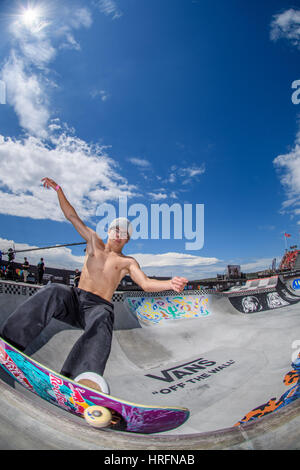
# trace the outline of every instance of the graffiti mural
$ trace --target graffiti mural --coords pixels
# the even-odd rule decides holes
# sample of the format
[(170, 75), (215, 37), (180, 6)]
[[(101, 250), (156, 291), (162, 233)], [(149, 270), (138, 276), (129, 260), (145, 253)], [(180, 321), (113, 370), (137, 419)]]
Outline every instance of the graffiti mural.
[(272, 309), (288, 305), (288, 303), (280, 297), (279, 293), (277, 292), (266, 293), (267, 306), (268, 304), (269, 309)]
[(294, 385), (282, 395), (279, 399), (275, 398), (271, 398), (268, 402), (263, 404), (249, 412), (237, 423), (236, 422), (235, 427), (244, 423), (252, 421), (278, 410), (299, 398), (300, 398), (300, 353), (295, 362), (292, 363), (292, 370), (285, 375), (283, 382), (286, 386)]
[(248, 313), (256, 312), (262, 310), (263, 308), (258, 298), (259, 297), (251, 296), (245, 296), (247, 297), (242, 297), (241, 303), (243, 311), (243, 312)]
[(251, 295), (239, 296), (233, 296), (229, 297), (229, 301), (234, 307), (234, 308), (243, 313), (253, 313), (267, 310), (271, 310), (289, 305), (290, 302), (286, 301), (280, 296), (278, 292), (266, 292), (262, 293), (256, 293)]
[(203, 295), (191, 296), (178, 295), (178, 296), (145, 297), (127, 297), (126, 301), (128, 306), (132, 313), (134, 313), (141, 322), (151, 324), (157, 324), (164, 321), (195, 318), (208, 316), (210, 312), (208, 309), (208, 296)]
[[(257, 290), (251, 289), (246, 290), (239, 292), (236, 289), (234, 294), (230, 291), (228, 297), (230, 302), (234, 308), (243, 313), (252, 313), (270, 310), (272, 310), (294, 304), (300, 301), (299, 294), (289, 288), (289, 283), (284, 281), (280, 277), (276, 277), (270, 278), (268, 283), (265, 282), (265, 289), (261, 289), (258, 285)], [(263, 279), (259, 281), (262, 286), (263, 281), (267, 281), (267, 279)], [(276, 287), (269, 290), (271, 284), (271, 280), (273, 283), (272, 287)]]

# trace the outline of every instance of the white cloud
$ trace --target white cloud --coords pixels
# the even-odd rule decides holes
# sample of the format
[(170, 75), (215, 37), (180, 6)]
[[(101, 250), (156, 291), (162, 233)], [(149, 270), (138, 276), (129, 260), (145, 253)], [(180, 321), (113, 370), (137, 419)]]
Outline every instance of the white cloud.
[(95, 0), (94, 3), (99, 9), (99, 10), (107, 16), (112, 16), (113, 19), (117, 19), (120, 18), (123, 14), (119, 8), (114, 0)]
[(129, 185), (125, 179), (118, 174), (116, 166), (113, 161), (107, 154), (104, 147), (97, 145), (90, 145), (77, 137), (64, 131), (46, 143), (34, 136), (17, 139), (7, 138), (0, 136), (0, 158), (1, 162), (0, 185), (0, 213), (38, 219), (64, 220), (64, 216), (60, 210), (55, 192), (42, 189), (40, 181), (42, 177), (49, 176), (58, 182), (61, 186), (81, 217), (86, 220), (95, 215), (96, 209), (98, 205), (108, 199), (114, 200), (121, 195), (130, 196), (134, 194), (135, 188)]
[(169, 253), (155, 254), (145, 254), (139, 253), (131, 255), (138, 261), (141, 267), (158, 267), (156, 268), (165, 267), (177, 266), (186, 267), (205, 266), (215, 264), (220, 261), (216, 258), (207, 258), (188, 254), (173, 252), (167, 252)]
[(285, 185), (289, 193), (290, 198), (300, 195), (300, 145), (296, 144), (293, 150), (286, 154), (277, 156), (273, 163), (279, 168), (284, 170), (283, 171), (281, 179), (282, 184)]
[(277, 156), (273, 162), (276, 168), (279, 170), (280, 180), (285, 190), (287, 196), (287, 200), (283, 204), (283, 210), (292, 212), (296, 215), (298, 215), (298, 211), (294, 209), (299, 205), (300, 199), (300, 141), (298, 136), (294, 147), (289, 153)]
[(156, 193), (150, 192), (148, 194), (152, 199), (156, 201), (159, 200), (163, 200), (168, 198), (167, 194), (159, 192), (160, 193)]
[(176, 175), (173, 173), (172, 172), (169, 176), (168, 181), (170, 183), (174, 183), (176, 180)]
[(194, 181), (198, 181), (198, 177), (204, 174), (206, 170), (204, 162), (201, 166), (191, 163), (184, 166), (185, 167), (180, 167), (176, 165), (172, 165), (170, 169), (170, 173), (168, 178), (164, 181), (173, 184), (179, 182), (184, 185), (190, 184)]
[[(67, 20), (70, 22), (70, 26), (77, 29), (81, 28), (82, 26), (88, 28), (92, 25), (92, 17), (91, 13), (87, 8), (83, 7), (78, 7), (80, 8), (75, 8), (75, 9), (72, 13), (71, 17)], [(66, 15), (70, 14), (69, 10), (66, 10)]]
[(178, 170), (178, 174), (183, 178), (187, 178), (188, 182), (191, 179), (195, 178), (197, 176), (201, 175), (205, 173), (205, 165), (203, 164), (199, 167), (195, 165), (188, 166), (185, 168), (181, 168)]
[[(279, 173), (280, 180), (285, 190), (287, 199), (282, 203), (282, 212), (289, 212), (295, 215), (299, 215), (297, 210), (294, 209), (299, 205), (300, 199), (300, 126), (292, 149), (292, 150), (285, 154), (280, 155), (275, 158), (273, 162), (275, 167)], [(280, 39), (286, 39), (291, 42), (292, 45), (300, 49), (300, 11), (292, 8), (273, 16), (270, 33), (271, 40), (276, 41)]]
[(271, 40), (276, 41), (283, 38), (289, 40), (293, 46), (300, 47), (300, 10), (296, 10), (292, 8), (274, 16), (271, 24), (271, 29), (270, 34)]
[(37, 74), (31, 73), (26, 73), (24, 60), (17, 57), (13, 51), (2, 69), (1, 78), (6, 83), (7, 97), (8, 103), (13, 106), (18, 117), (21, 126), (32, 134), (44, 138), (47, 136), (46, 127), (50, 117), (50, 113), (48, 101), (44, 83)]
[(7, 93), (7, 104), (13, 106), (23, 129), (31, 134), (41, 138), (46, 138), (48, 130), (47, 125), (52, 113), (51, 108), (49, 88), (53, 88), (57, 86), (51, 78), (51, 72), (49, 66), (56, 56), (59, 49), (68, 47), (80, 51), (80, 45), (74, 36), (73, 31), (83, 27), (87, 28), (91, 26), (92, 20), (91, 13), (87, 8), (77, 7), (57, 6), (51, 10), (44, 7), (43, 15), (48, 15), (49, 22), (39, 18), (29, 25), (24, 22), (24, 15), (18, 15), (16, 20), (11, 23), (10, 30), (12, 47), (1, 71), (1, 79), (6, 83)]
[(132, 157), (127, 159), (129, 162), (139, 167), (143, 168), (147, 168), (151, 166), (151, 163), (146, 159), (134, 157)]
[[(80, 46), (74, 37), (74, 31), (82, 27), (91, 27), (92, 19), (89, 9), (75, 6), (71, 8), (65, 5), (54, 7), (46, 7), (43, 13), (48, 15), (48, 23), (41, 19), (35, 19), (44, 27), (39, 27), (31, 22), (26, 25), (20, 15), (11, 25), (12, 48), (1, 70), (1, 79), (7, 84), (7, 100), (9, 105), (13, 106), (21, 126), (26, 132), (25, 136), (17, 138), (0, 136), (0, 158), (1, 162), (0, 183), (0, 213), (37, 219), (64, 220), (55, 192), (44, 190), (41, 186), (40, 179), (47, 176), (56, 180), (63, 188), (81, 217), (86, 220), (95, 215), (97, 205), (108, 199), (114, 200), (121, 195), (131, 196), (135, 189), (118, 173), (116, 163), (106, 154), (106, 147), (90, 144), (77, 137), (74, 130), (70, 129), (57, 118), (53, 118), (53, 113), (49, 89), (57, 86), (51, 79), (52, 72), (49, 67), (61, 47), (71, 47), (78, 50)], [(101, 91), (103, 100), (107, 98)]]
[(223, 273), (226, 267), (221, 260), (214, 257), (203, 257), (182, 253), (170, 252), (168, 253), (156, 254), (138, 253), (130, 255), (134, 257), (139, 263), (143, 271), (149, 276), (165, 276), (169, 277), (174, 276), (182, 276), (186, 277), (190, 280), (195, 279), (203, 279), (209, 277), (214, 277), (218, 273)]

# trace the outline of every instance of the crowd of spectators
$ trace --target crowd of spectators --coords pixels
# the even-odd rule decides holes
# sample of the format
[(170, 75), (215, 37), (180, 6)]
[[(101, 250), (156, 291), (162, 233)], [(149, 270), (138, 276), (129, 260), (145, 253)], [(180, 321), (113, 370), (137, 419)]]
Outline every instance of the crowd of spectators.
[(24, 257), (24, 261), (21, 263), (15, 261), (15, 251), (11, 248), (4, 254), (8, 257), (6, 261), (3, 260), (3, 254), (0, 249), (0, 279), (5, 280), (11, 280), (11, 281), (42, 285), (52, 282), (74, 283), (74, 286), (78, 287), (81, 273), (78, 268), (74, 271), (68, 271), (69, 278), (64, 279), (61, 275), (61, 270), (50, 268), (48, 268), (48, 272), (45, 276), (46, 270), (45, 262), (44, 258), (40, 258), (39, 262), (35, 265), (31, 265), (27, 257)]

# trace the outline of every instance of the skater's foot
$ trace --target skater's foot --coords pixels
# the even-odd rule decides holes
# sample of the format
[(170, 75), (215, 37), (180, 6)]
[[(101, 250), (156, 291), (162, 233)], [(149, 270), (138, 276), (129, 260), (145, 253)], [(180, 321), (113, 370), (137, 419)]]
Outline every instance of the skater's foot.
[(76, 380), (77, 383), (83, 385), (101, 392), (103, 391), (99, 385), (95, 382), (91, 380), (85, 379), (79, 379), (81, 380)]
[(107, 383), (103, 377), (99, 374), (98, 374), (91, 372), (85, 372), (75, 377), (74, 381), (80, 384), (96, 390), (103, 393), (108, 394), (109, 394), (109, 387)]

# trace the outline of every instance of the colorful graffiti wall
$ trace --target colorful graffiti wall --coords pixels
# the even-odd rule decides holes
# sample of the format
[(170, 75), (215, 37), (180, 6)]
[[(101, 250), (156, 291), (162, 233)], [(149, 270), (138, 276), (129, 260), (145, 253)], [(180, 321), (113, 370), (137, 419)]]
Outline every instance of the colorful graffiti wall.
[(234, 425), (237, 426), (258, 419), (279, 409), (300, 398), (300, 354), (298, 357), (292, 364), (292, 370), (285, 375), (283, 382), (286, 386), (294, 385), (286, 391), (279, 399), (275, 398), (271, 398), (268, 402), (263, 404), (249, 412), (237, 423)]
[(157, 324), (166, 321), (188, 319), (208, 316), (210, 313), (208, 306), (208, 295), (177, 295), (179, 296), (143, 297), (127, 297), (126, 300), (128, 306), (131, 312), (134, 313), (141, 322), (147, 324)]

